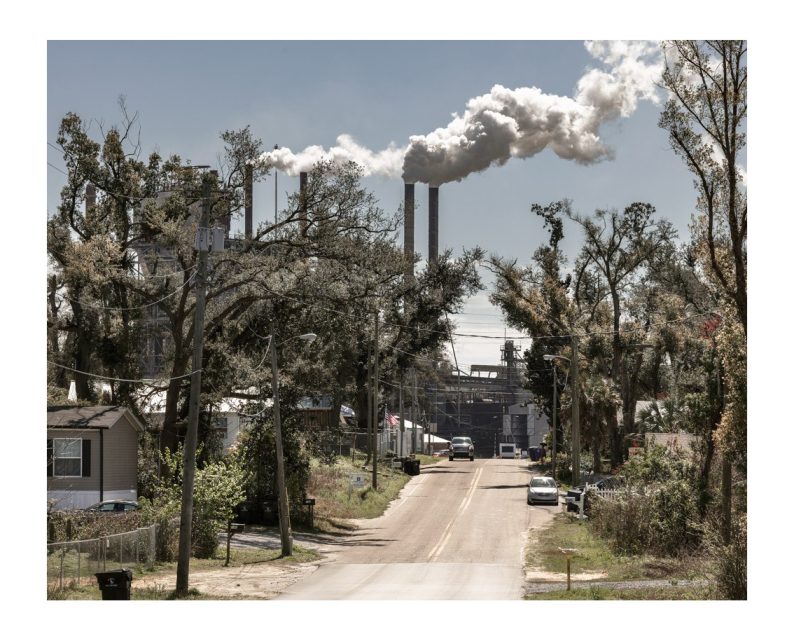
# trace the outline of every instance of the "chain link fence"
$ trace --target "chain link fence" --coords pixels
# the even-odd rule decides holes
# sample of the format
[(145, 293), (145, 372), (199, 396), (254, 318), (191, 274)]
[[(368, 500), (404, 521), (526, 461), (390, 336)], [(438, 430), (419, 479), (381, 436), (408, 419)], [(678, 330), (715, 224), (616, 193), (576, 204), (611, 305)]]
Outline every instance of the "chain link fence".
[(157, 524), (128, 532), (93, 539), (47, 544), (47, 578), (48, 590), (58, 589), (95, 581), (94, 573), (123, 568), (152, 569), (156, 558)]

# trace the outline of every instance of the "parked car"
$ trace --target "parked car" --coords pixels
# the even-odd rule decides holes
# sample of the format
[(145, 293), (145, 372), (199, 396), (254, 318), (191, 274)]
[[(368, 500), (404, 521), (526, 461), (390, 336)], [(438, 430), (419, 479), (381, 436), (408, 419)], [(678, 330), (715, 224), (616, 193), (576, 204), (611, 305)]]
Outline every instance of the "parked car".
[(470, 461), (474, 461), (474, 447), (470, 437), (453, 437), (449, 453), (449, 460), (452, 461), (457, 457), (468, 457)]
[(528, 486), (527, 505), (533, 505), (536, 503), (550, 503), (556, 505), (558, 504), (558, 488), (554, 479), (550, 477), (536, 476), (531, 479)]
[(134, 501), (120, 500), (107, 500), (94, 504), (84, 509), (88, 512), (107, 513), (120, 513), (134, 511), (138, 509), (138, 503)]

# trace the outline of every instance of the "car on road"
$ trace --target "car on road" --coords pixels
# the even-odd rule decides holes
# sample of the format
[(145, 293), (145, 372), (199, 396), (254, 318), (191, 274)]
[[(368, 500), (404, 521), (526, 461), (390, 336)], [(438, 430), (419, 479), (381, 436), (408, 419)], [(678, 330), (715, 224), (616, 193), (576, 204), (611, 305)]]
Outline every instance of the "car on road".
[(120, 500), (106, 500), (87, 507), (84, 511), (100, 513), (122, 513), (138, 510), (138, 504), (136, 501)]
[(457, 457), (467, 457), (470, 461), (474, 461), (474, 447), (470, 437), (453, 437), (451, 443), (449, 453), (449, 460), (452, 461)]
[(559, 500), (558, 497), (558, 488), (554, 479), (550, 477), (540, 476), (536, 476), (531, 479), (528, 486), (527, 505), (533, 505), (536, 503), (547, 503), (557, 505)]

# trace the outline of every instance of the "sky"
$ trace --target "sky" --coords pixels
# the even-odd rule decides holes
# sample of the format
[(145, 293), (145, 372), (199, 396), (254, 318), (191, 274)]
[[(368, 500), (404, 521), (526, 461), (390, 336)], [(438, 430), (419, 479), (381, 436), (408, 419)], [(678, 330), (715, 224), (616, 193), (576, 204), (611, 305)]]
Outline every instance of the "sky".
[[(509, 89), (534, 86), (549, 94), (574, 97), (578, 81), (592, 68), (604, 69), (586, 50), (582, 39), (653, 39), (710, 35), (748, 39), (750, 68), (749, 154), (750, 254), (749, 442), (751, 475), (750, 508), (753, 528), (750, 546), (751, 600), (746, 604), (670, 604), (660, 620), (659, 604), (621, 603), (619, 631), (664, 640), (679, 629), (684, 639), (694, 628), (727, 639), (772, 629), (786, 612), (785, 591), (778, 588), (781, 508), (769, 490), (789, 482), (771, 453), (791, 450), (791, 434), (776, 399), (790, 395), (791, 341), (785, 340), (790, 314), (786, 260), (791, 251), (790, 170), (792, 87), (785, 80), (790, 57), (789, 21), (782, 3), (768, 6), (733, 0), (670, 0), (656, 5), (627, 0), (570, 0), (561, 4), (498, 1), (473, 5), (404, 0), (395, 5), (356, 1), (271, 3), (139, 0), (134, 7), (91, 0), (11, 5), (4, 15), (4, 145), (0, 160), (4, 177), (14, 181), (4, 208), (15, 232), (0, 254), (3, 291), (16, 313), (0, 315), (5, 360), (4, 387), (13, 399), (6, 418), (9, 426), (43, 425), (45, 367), (45, 239), (42, 210), (53, 213), (61, 180), (62, 158), (51, 149), (59, 119), (69, 110), (111, 124), (118, 122), (117, 96), (125, 94), (129, 109), (139, 112), (144, 151), (176, 152), (198, 164), (212, 163), (219, 150), (218, 132), (247, 125), (270, 148), (274, 143), (299, 151), (310, 145), (332, 146), (342, 133), (377, 151), (449, 125), (452, 111), (462, 115), (470, 98), (486, 95), (498, 83)], [(440, 187), (440, 245), (456, 252), (473, 245), (525, 262), (543, 238), (529, 205), (568, 197), (582, 214), (600, 207), (621, 207), (636, 199), (652, 202), (685, 239), (695, 199), (691, 179), (656, 125), (659, 106), (645, 100), (629, 115), (600, 125), (600, 139), (614, 150), (614, 159), (583, 167), (546, 150)], [(325, 638), (354, 637), (375, 629), (383, 638), (402, 638), (459, 616), (471, 623), (455, 633), (485, 638), (496, 630), (559, 634), (569, 608), (543, 603), (544, 618), (525, 603), (428, 603), (388, 604), (312, 603), (309, 618), (304, 604), (256, 604), (251, 617), (239, 617), (246, 604), (204, 602), (187, 616), (174, 616), (168, 604), (146, 610), (161, 628), (183, 633), (186, 625), (195, 638), (217, 637), (250, 630), (236, 622), (267, 620), (268, 631), (300, 630)], [(29, 630), (51, 631), (52, 617), (41, 615), (42, 538), (28, 537), (28, 550), (11, 530), (8, 543), (21, 551), (11, 560), (12, 611)], [(2, 471), (19, 491), (5, 493), (20, 523), (40, 524), (45, 482), (34, 464), (41, 431), (15, 428), (15, 441), (26, 455), (12, 457)], [(469, 303), (460, 328), (499, 336), (506, 331), (484, 293)], [(499, 339), (456, 344), (460, 362), (496, 362)], [(366, 180), (387, 212), (396, 210), (403, 192), (400, 179), (372, 178)], [(416, 250), (426, 252), (427, 188), (417, 185)], [(91, 619), (112, 627), (119, 638), (138, 638), (141, 626), (117, 627), (112, 611), (95, 606)], [(260, 220), (273, 210), (271, 179), (257, 189), (254, 215)], [(580, 603), (583, 618), (602, 615), (603, 603)], [(568, 228), (563, 247), (572, 257), (579, 243)], [(279, 173), (279, 188), (294, 189), (298, 181)], [(52, 611), (68, 604), (47, 603)]]
[[(580, 79), (610, 72), (612, 67), (592, 55), (583, 41), (357, 41), (50, 41), (47, 46), (47, 212), (53, 214), (64, 179), (62, 154), (54, 148), (59, 122), (68, 111), (80, 114), (92, 134), (122, 121), (119, 100), (123, 95), (129, 113), (137, 113), (142, 155), (176, 153), (195, 164), (215, 164), (221, 150), (219, 132), (248, 126), (269, 151), (277, 144), (296, 153), (314, 144), (330, 149), (341, 134), (374, 151), (407, 146), (412, 139), (449, 126), (454, 114), (463, 115), (471, 98), (490, 95), (496, 84), (510, 91), (528, 87), (568, 109), (577, 93)], [(671, 149), (665, 133), (657, 125), (664, 94), (651, 90), (657, 101), (641, 96), (621, 114), (608, 116), (596, 129), (600, 157), (583, 164), (559, 155), (543, 142), (532, 145), (530, 157), (510, 159), (441, 185), (439, 247), (459, 255), (464, 248), (481, 247), (486, 253), (525, 262), (546, 237), (538, 218), (529, 211), (532, 204), (571, 198), (575, 210), (588, 215), (597, 209), (622, 208), (634, 201), (652, 202), (659, 216), (671, 220), (685, 241), (695, 199), (691, 177)], [(503, 324), (500, 312), (487, 301), (493, 280), (485, 269), (480, 270), (487, 288), (470, 300), (456, 320), (458, 333), (484, 334), (494, 338), (457, 337), (455, 346), (460, 368), (498, 363), (501, 337), (518, 333)], [(397, 211), (404, 191), (400, 172), (363, 179), (386, 213)], [(273, 174), (254, 189), (254, 226), (273, 218), (275, 182)], [(416, 251), (427, 255), (427, 185), (416, 184)], [(278, 179), (278, 199), (283, 207), (288, 193), (297, 189), (297, 177), (280, 169)], [(574, 259), (580, 239), (574, 226), (568, 223), (562, 249)], [(475, 150), (478, 160), (490, 150)], [(241, 230), (242, 220), (237, 220), (232, 231)]]

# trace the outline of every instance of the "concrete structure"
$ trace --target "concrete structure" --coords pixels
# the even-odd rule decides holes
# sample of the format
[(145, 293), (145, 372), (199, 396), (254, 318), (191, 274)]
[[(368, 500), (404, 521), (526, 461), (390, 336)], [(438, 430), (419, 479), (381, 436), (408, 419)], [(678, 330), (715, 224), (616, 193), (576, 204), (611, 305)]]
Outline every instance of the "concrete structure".
[[(405, 183), (404, 202), (404, 233), (403, 237), (404, 255), (407, 259), (412, 259), (415, 251), (414, 239), (415, 219), (415, 185), (410, 183)], [(413, 276), (413, 265), (411, 265), (408, 275)]]
[(429, 186), (429, 217), (428, 240), (428, 262), (436, 262), (438, 258), (439, 219), (439, 188), (436, 186)]
[(144, 430), (143, 424), (127, 409), (117, 406), (94, 406), (88, 407), (57, 406), (47, 408), (47, 503), (54, 509), (80, 509), (100, 501), (114, 499), (137, 500), (138, 434)]

